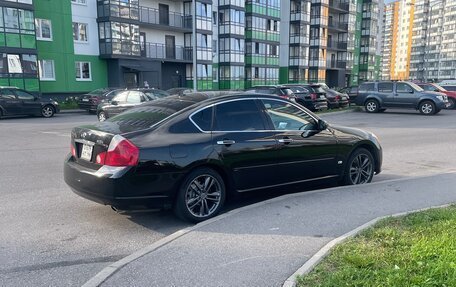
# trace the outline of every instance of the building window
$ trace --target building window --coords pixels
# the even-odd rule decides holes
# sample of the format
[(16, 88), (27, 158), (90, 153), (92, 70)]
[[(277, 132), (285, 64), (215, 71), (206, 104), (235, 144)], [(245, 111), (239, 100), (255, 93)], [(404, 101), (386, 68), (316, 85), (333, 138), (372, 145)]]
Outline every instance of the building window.
[(39, 74), (40, 80), (47, 81), (55, 81), (55, 75), (54, 64), (54, 60), (39, 60)]
[(91, 75), (91, 67), (90, 62), (75, 62), (75, 66), (76, 78), (77, 81), (90, 81), (92, 80)]
[(71, 0), (72, 3), (77, 4), (83, 5), (87, 5), (87, 0)]
[(74, 41), (82, 42), (86, 42), (88, 41), (87, 28), (87, 24), (85, 23), (81, 23), (73, 22), (73, 37)]
[(41, 40), (52, 41), (52, 25), (50, 20), (44, 19), (37, 19), (39, 18), (35, 19), (36, 25), (36, 36), (38, 40)]
[(7, 54), (8, 65), (8, 69), (9, 73), (20, 74), (22, 74), (22, 68), (20, 60), (20, 56), (16, 54), (9, 54), (8, 56)]

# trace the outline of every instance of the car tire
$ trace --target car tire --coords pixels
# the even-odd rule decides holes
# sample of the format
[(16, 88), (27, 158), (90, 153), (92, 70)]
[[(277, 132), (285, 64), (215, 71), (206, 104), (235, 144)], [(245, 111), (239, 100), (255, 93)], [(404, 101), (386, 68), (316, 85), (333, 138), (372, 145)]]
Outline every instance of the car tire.
[(197, 223), (208, 219), (217, 215), (223, 206), (226, 195), (226, 191), (224, 182), (221, 176), (215, 171), (209, 168), (198, 168), (188, 174), (180, 186), (174, 205), (174, 211), (177, 217), (183, 220)]
[(448, 98), (448, 100), (450, 104), (447, 108), (450, 109), (456, 109), (456, 99), (452, 98)]
[(345, 185), (354, 185), (370, 183), (372, 180), (375, 170), (375, 164), (374, 159), (370, 151), (364, 148), (358, 148), (350, 156), (345, 169), (344, 176), (342, 182)]
[(436, 113), (436, 109), (435, 105), (432, 101), (426, 100), (424, 101), (422, 101), (419, 105), (419, 110), (421, 114), (426, 115), (433, 115)]
[(103, 122), (107, 120), (107, 117), (105, 112), (103, 111), (102, 111), (98, 113), (97, 116), (98, 120), (101, 122)]
[(368, 99), (365, 103), (365, 108), (366, 112), (371, 113), (375, 113), (379, 112), (380, 108), (380, 106), (378, 100), (374, 99)]
[(50, 117), (54, 116), (55, 112), (55, 111), (54, 107), (50, 105), (45, 105), (47, 106), (42, 107), (41, 112), (41, 116), (46, 118), (50, 118)]

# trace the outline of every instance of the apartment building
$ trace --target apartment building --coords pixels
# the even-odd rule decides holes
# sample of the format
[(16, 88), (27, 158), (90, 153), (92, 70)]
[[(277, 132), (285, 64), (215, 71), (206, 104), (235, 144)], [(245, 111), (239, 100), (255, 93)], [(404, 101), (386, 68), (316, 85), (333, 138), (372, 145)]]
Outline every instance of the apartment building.
[(280, 80), (283, 83), (312, 82), (325, 82), (331, 86), (356, 86), (363, 81), (374, 80), (379, 76), (376, 70), (376, 63), (377, 59), (376, 52), (378, 40), (378, 1), (364, 0), (293, 0), (288, 3), (282, 1), (282, 14), (280, 64), (281, 65)]
[(70, 95), (84, 93), (98, 88), (107, 86), (107, 66), (105, 61), (99, 58), (97, 14), (95, 1), (85, 0), (73, 0), (69, 1), (53, 0), (34, 0), (35, 19), (40, 85), (40, 89), (43, 94), (58, 97), (64, 97)]
[(455, 37), (456, 23), (456, 2), (445, 0), (416, 0), (413, 27), (410, 68), (410, 79), (422, 81), (439, 81), (456, 78), (456, 41)]
[(384, 43), (382, 47), (381, 79), (396, 80), (408, 80), (410, 72), (410, 64), (412, 48), (412, 36), (413, 24), (415, 13), (415, 0), (399, 0), (385, 5), (383, 18), (384, 28), (382, 32)]
[(37, 50), (34, 20), (34, 8), (32, 0), (12, 0), (8, 1), (0, 1), (0, 86), (15, 86), (32, 91), (39, 91), (40, 84), (38, 78), (37, 55)]

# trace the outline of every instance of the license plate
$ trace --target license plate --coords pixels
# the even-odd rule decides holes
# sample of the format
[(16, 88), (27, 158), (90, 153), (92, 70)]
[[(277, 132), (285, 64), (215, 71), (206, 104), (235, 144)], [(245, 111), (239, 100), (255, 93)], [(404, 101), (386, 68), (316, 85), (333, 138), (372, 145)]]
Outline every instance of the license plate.
[(326, 97), (324, 95), (320, 95), (320, 99), (324, 99)]
[(81, 156), (80, 158), (85, 160), (90, 161), (92, 157), (92, 154), (93, 146), (88, 145), (84, 144), (82, 149)]
[(83, 102), (88, 102), (90, 100), (88, 99), (82, 99)]

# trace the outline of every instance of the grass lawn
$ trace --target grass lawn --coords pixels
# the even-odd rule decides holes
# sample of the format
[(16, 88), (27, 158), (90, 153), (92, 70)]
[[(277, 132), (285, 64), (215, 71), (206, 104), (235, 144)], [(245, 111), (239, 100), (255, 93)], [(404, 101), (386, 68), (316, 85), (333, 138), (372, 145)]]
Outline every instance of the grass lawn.
[(382, 221), (353, 238), (335, 247), (329, 255), (310, 273), (298, 278), (297, 287), (310, 286), (393, 286), (398, 287), (411, 286), (456, 286), (456, 206), (442, 209), (434, 209), (397, 218), (389, 218)]

